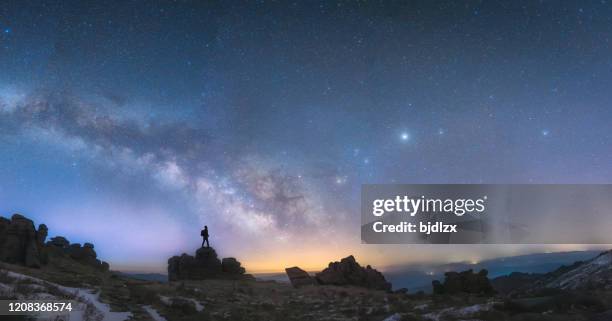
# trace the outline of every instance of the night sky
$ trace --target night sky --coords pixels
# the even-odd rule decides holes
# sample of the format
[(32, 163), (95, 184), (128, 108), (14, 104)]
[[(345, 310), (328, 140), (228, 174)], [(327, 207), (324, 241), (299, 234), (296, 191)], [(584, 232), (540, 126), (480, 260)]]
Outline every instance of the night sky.
[(121, 1), (1, 1), (0, 10), (0, 214), (6, 216), (19, 212), (49, 227), (51, 235), (63, 235), (73, 242), (92, 241), (101, 258), (109, 261), (114, 269), (162, 271), (169, 255), (193, 251), (200, 243), (199, 231), (205, 223), (211, 231), (211, 243), (222, 256), (236, 256), (251, 271), (277, 270), (294, 265), (313, 269), (350, 254), (374, 266), (423, 261), (461, 261), (534, 251), (582, 248), (578, 246), (389, 246), (361, 245), (360, 237), (359, 191), (362, 183), (612, 183), (612, 89), (612, 6), (604, 1), (559, 1), (377, 2), (287, 2)]

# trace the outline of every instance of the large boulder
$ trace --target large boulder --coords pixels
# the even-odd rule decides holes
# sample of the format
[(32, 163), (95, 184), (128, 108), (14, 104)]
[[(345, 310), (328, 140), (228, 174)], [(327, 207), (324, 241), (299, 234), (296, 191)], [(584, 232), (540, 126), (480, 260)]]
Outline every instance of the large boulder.
[(449, 272), (445, 273), (445, 279), (443, 283), (436, 280), (432, 282), (433, 290), (434, 294), (450, 294), (465, 293), (474, 294), (491, 295), (495, 293), (495, 292), (487, 276), (489, 272), (485, 269), (482, 269), (479, 273), (474, 273), (472, 269), (461, 272)]
[(310, 285), (315, 285), (316, 283), (314, 279), (305, 271), (296, 266), (294, 267), (286, 268), (285, 270), (288, 277), (292, 285), (297, 288), (300, 287)]
[(340, 262), (331, 262), (326, 269), (316, 274), (315, 277), (318, 283), (324, 285), (350, 285), (372, 289), (390, 291), (391, 289), (391, 283), (387, 282), (382, 273), (374, 269), (369, 265), (364, 268), (358, 264), (352, 255), (342, 259)]
[(246, 273), (245, 272), (245, 268), (241, 267), (241, 263), (234, 258), (232, 257), (228, 257), (230, 258), (223, 258), (221, 263), (222, 267), (222, 271), (225, 273), (235, 274), (237, 275)]
[(226, 258), (222, 260), (219, 259), (215, 250), (211, 247), (202, 247), (197, 250), (195, 257), (184, 253), (179, 256), (173, 256), (168, 261), (168, 275), (169, 281), (186, 280), (195, 280), (225, 278), (235, 279), (236, 278), (252, 278), (252, 276), (245, 274), (245, 270), (235, 258)]
[(40, 267), (43, 260), (41, 258), (42, 246), (47, 233), (47, 228), (43, 225), (39, 226), (39, 231), (36, 230), (32, 221), (19, 214), (14, 214), (10, 220), (3, 218), (0, 219), (0, 261), (16, 264), (25, 265), (29, 267)]

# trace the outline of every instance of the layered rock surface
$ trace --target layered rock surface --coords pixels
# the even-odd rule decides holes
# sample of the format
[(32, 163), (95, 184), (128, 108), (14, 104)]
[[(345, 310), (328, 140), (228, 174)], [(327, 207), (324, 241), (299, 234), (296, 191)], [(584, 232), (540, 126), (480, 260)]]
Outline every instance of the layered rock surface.
[(82, 246), (79, 244), (71, 244), (62, 236), (52, 238), (45, 244), (48, 233), (48, 229), (44, 224), (40, 224), (37, 230), (35, 227), (33, 221), (19, 214), (15, 214), (9, 219), (0, 216), (0, 261), (37, 268), (48, 263), (49, 258), (55, 255), (61, 255), (69, 257), (81, 263), (95, 267), (104, 270), (108, 270), (108, 264), (97, 259), (93, 244), (87, 243)]
[(313, 278), (305, 271), (296, 266), (297, 267), (291, 267), (285, 269), (287, 275), (292, 285), (297, 288), (303, 286), (316, 284), (315, 279)]
[(338, 262), (331, 262), (326, 269), (316, 274), (314, 278), (310, 276), (307, 272), (297, 267), (286, 268), (287, 276), (294, 287), (300, 287), (306, 285), (316, 284), (323, 285), (335, 285), (342, 286), (347, 285), (377, 290), (391, 291), (391, 283), (387, 282), (383, 274), (370, 266), (362, 267), (355, 259), (352, 255), (342, 259)]
[(68, 240), (61, 236), (59, 236), (51, 239), (50, 241), (46, 243), (46, 248), (51, 254), (67, 256), (80, 263), (91, 266), (104, 271), (109, 269), (109, 264), (97, 259), (97, 254), (94, 249), (94, 245), (90, 243), (84, 243), (82, 247), (81, 244), (77, 243), (70, 244)]
[(16, 264), (24, 265), (30, 267), (39, 267), (47, 262), (44, 254), (43, 246), (47, 235), (47, 227), (42, 223), (36, 231), (33, 221), (28, 219), (23, 216), (15, 213), (10, 220), (0, 216), (0, 261)]
[(184, 253), (179, 256), (173, 256), (168, 261), (168, 277), (169, 281), (186, 280), (191, 280), (214, 279), (218, 278), (225, 279), (238, 279), (253, 278), (251, 275), (245, 274), (245, 270), (241, 265), (241, 263), (234, 258), (225, 258), (222, 260), (219, 259), (215, 250), (211, 247), (204, 247), (197, 250), (195, 257)]
[(316, 274), (315, 277), (318, 283), (324, 285), (350, 285), (372, 289), (390, 291), (391, 289), (391, 283), (387, 282), (383, 274), (370, 266), (362, 267), (359, 263), (358, 264), (352, 254), (338, 262), (331, 262), (326, 269)]

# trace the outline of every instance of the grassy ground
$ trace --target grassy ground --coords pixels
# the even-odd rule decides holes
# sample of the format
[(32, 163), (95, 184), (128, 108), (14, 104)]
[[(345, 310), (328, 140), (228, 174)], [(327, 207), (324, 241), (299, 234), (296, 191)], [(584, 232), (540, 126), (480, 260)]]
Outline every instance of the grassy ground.
[[(169, 321), (188, 320), (275, 321), (310, 320), (317, 321), (338, 320), (381, 321), (395, 314), (394, 321), (449, 320), (551, 321), (556, 320), (612, 320), (612, 302), (612, 291), (592, 291), (584, 293), (571, 292), (541, 293), (541, 297), (528, 297), (510, 300), (503, 297), (483, 297), (467, 295), (444, 296), (414, 295), (376, 291), (353, 287), (312, 286), (295, 289), (288, 284), (269, 281), (223, 280), (212, 280), (163, 283), (131, 279), (111, 272), (102, 272), (68, 259), (60, 258), (42, 269), (30, 269), (14, 265), (0, 264), (0, 268), (32, 276), (65, 286), (95, 289), (101, 291), (101, 300), (110, 305), (113, 311), (129, 311), (133, 314), (131, 320), (153, 320), (143, 306), (150, 306)], [(0, 273), (0, 283), (14, 283), (16, 292), (39, 291), (27, 280), (11, 280), (7, 274)], [(53, 287), (46, 287), (45, 292), (53, 291)]]

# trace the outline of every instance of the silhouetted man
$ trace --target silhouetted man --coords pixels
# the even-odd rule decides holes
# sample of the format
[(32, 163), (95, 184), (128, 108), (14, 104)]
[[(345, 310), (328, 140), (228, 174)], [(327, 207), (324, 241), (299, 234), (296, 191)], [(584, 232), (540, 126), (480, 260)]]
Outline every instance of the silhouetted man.
[(201, 234), (202, 238), (203, 236), (202, 247), (204, 247), (204, 243), (206, 243), (206, 246), (209, 247), (209, 240), (208, 242), (209, 235), (207, 226), (205, 226), (203, 230), (202, 229)]

